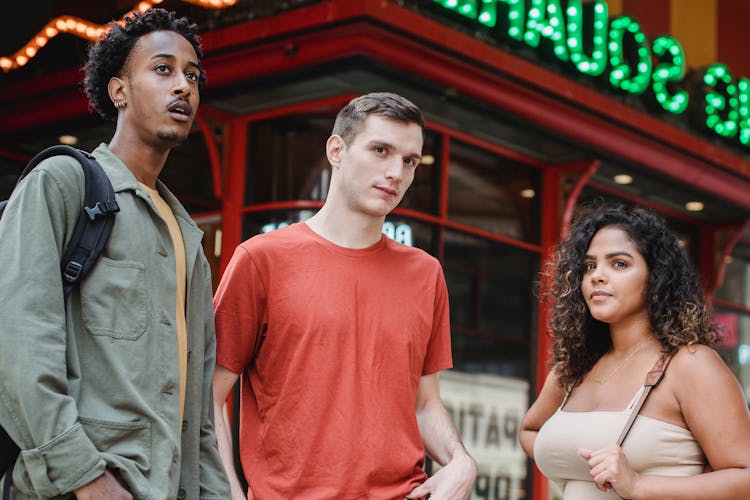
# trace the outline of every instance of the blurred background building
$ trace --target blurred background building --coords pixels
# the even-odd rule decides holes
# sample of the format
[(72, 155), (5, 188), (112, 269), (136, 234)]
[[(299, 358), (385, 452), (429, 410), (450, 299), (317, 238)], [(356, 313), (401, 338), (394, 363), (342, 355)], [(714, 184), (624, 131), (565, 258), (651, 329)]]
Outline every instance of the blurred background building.
[(444, 398), (467, 445), (481, 465), (473, 499), (546, 499), (555, 494), (524, 456), (517, 442), (520, 419), (546, 374), (550, 340), (545, 334), (546, 308), (538, 299), (539, 271), (563, 233), (577, 205), (601, 198), (650, 207), (666, 217), (698, 270), (723, 329), (722, 355), (750, 395), (750, 80), (750, 66), (744, 42), (750, 4), (744, 0), (176, 0), (141, 2), (134, 0), (33, 0), (6, 5), (0, 28), (0, 196), (6, 199), (25, 163), (42, 148), (63, 141), (89, 151), (111, 137), (114, 127), (90, 113), (80, 85), (88, 40), (107, 22), (131, 11), (159, 5), (189, 17), (201, 27), (208, 81), (192, 136), (171, 155), (162, 177), (199, 221), (216, 280), (241, 240), (309, 217), (323, 203), (330, 174), (323, 148), (337, 110), (356, 94), (385, 90), (399, 92), (419, 104), (428, 118), (424, 160), (406, 200), (387, 220), (383, 231), (395, 240), (424, 249), (441, 260), (449, 286), (455, 369), (441, 380)]

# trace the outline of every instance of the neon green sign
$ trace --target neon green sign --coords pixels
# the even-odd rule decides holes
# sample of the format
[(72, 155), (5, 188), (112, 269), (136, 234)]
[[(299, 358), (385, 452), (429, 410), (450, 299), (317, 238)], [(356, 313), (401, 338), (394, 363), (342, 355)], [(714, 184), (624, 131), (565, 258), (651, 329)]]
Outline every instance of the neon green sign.
[(650, 42), (635, 19), (626, 15), (609, 18), (607, 2), (600, 0), (585, 2), (578, 0), (433, 0), (440, 6), (476, 23), (503, 38), (526, 45), (567, 65), (582, 75), (608, 81), (610, 87), (621, 92), (642, 97), (659, 110), (678, 115), (685, 113), (691, 107), (697, 110), (701, 127), (725, 139), (736, 140), (739, 144), (750, 147), (750, 80), (743, 78), (736, 79), (725, 65), (716, 63), (702, 71), (693, 90), (694, 103), (684, 85), (686, 74), (686, 64), (684, 52), (678, 40), (668, 35), (661, 36)]

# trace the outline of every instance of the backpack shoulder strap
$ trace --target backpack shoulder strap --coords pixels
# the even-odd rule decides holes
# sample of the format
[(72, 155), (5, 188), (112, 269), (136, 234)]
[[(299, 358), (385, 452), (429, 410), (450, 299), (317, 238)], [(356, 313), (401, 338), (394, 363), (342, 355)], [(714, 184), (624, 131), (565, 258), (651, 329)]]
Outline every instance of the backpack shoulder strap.
[(114, 221), (114, 214), (119, 211), (111, 182), (102, 168), (92, 155), (84, 151), (65, 145), (56, 145), (48, 148), (40, 152), (31, 160), (22, 173), (19, 181), (44, 160), (51, 157), (63, 155), (75, 158), (84, 170), (85, 187), (83, 205), (71, 237), (66, 246), (61, 259), (61, 269), (64, 293), (66, 297), (93, 265), (101, 252), (111, 232)]

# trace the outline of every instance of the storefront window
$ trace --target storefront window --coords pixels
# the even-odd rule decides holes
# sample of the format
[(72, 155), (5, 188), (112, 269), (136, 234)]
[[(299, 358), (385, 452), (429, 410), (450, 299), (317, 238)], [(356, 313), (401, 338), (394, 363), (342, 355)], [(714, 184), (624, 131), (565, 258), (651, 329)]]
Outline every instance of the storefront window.
[(423, 157), (422, 162), (416, 169), (414, 179), (399, 206), (399, 207), (437, 215), (439, 204), (440, 158), (440, 136), (430, 131), (425, 131), (425, 138), (422, 153)]
[(334, 118), (327, 116), (292, 116), (254, 123), (249, 126), (248, 165), (246, 176), (246, 204), (255, 204), (280, 201), (305, 200), (321, 200), (325, 199), (330, 179), (330, 167), (325, 155), (325, 144), (333, 125)]
[(383, 233), (400, 243), (419, 248), (433, 255), (437, 255), (436, 238), (438, 230), (437, 226), (399, 215), (391, 214), (386, 219), (383, 229)]
[(731, 255), (727, 259), (723, 283), (714, 295), (716, 305), (715, 310), (715, 319), (718, 324), (722, 339), (720, 348), (723, 358), (739, 380), (745, 392), (746, 398), (750, 401), (750, 244), (739, 243), (734, 249)]
[(221, 210), (221, 201), (215, 197), (211, 164), (204, 136), (199, 133), (192, 133), (184, 143), (171, 151), (161, 173), (160, 178), (176, 196), (191, 214), (195, 214)]
[(445, 231), (444, 268), (449, 290), (454, 343), (454, 365), (462, 371), (491, 373), (528, 380), (530, 359), (529, 350), (532, 341), (533, 319), (536, 315), (533, 280), (537, 273), (538, 256), (531, 252), (454, 231)]
[(743, 245), (741, 244), (736, 246), (731, 256), (727, 259), (722, 286), (716, 292), (714, 297), (725, 300), (746, 308), (750, 308), (750, 245)]
[(715, 310), (715, 318), (719, 326), (722, 336), (722, 342), (719, 350), (724, 360), (740, 382), (747, 400), (750, 401), (750, 313), (742, 313), (718, 307)]
[(451, 142), (448, 205), (448, 216), (451, 220), (515, 239), (535, 243), (539, 241), (539, 230), (540, 176), (538, 170), (520, 164), (500, 156), (455, 140)]
[(471, 499), (492, 498), (514, 499), (526, 497), (524, 486), (527, 473), (527, 460), (518, 443), (520, 421), (528, 406), (531, 353), (537, 313), (533, 279), (538, 270), (538, 254), (456, 231), (446, 230), (444, 238), (444, 265), (451, 306), (454, 370), (441, 376), (441, 393), (466, 446), (478, 462), (479, 476)]

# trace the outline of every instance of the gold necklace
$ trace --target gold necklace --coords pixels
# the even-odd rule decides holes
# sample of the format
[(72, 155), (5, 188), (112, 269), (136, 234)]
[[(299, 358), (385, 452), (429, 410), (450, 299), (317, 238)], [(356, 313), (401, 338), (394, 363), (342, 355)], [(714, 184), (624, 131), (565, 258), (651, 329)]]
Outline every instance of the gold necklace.
[(592, 380), (598, 384), (603, 385), (616, 373), (646, 344), (646, 338), (638, 343), (635, 347), (631, 349), (621, 362), (604, 378), (599, 377), (599, 374), (601, 366), (597, 366), (596, 374), (592, 376)]

